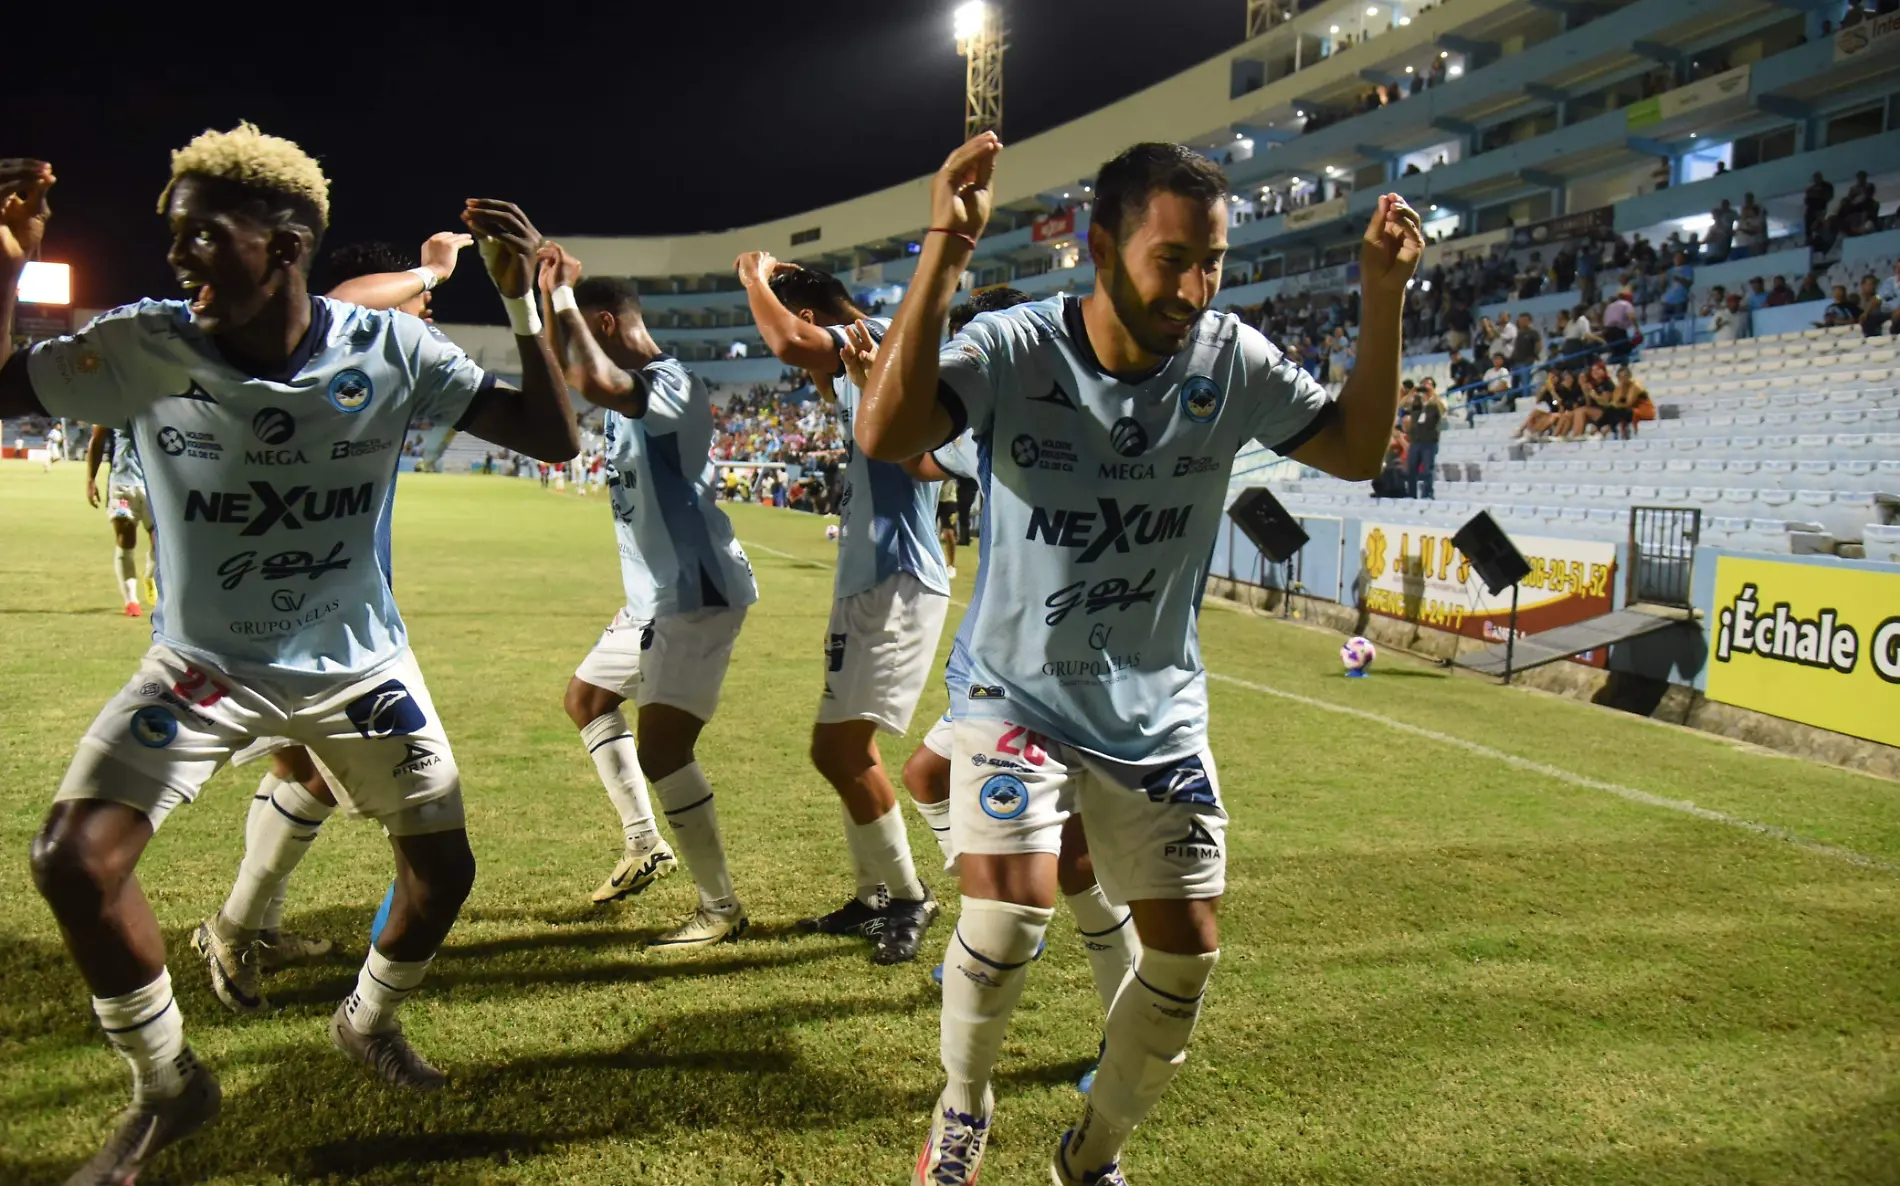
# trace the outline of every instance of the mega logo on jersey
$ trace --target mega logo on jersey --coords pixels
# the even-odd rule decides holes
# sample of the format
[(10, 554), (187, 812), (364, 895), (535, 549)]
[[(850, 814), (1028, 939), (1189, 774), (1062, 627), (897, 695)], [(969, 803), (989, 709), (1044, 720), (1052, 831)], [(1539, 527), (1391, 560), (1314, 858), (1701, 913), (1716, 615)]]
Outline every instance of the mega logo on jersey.
[(301, 529), (305, 522), (318, 522), (370, 513), (374, 505), (374, 482), (366, 482), (353, 486), (320, 491), (304, 484), (281, 491), (267, 482), (250, 481), (250, 493), (187, 491), (185, 521), (243, 525), (242, 536), (262, 535), (280, 525), (291, 530)]
[[(291, 440), (296, 430), (296, 420), (288, 413), (280, 409), (267, 407), (261, 410), (253, 417), (252, 426), (253, 432), (258, 441), (267, 446), (280, 446)], [(298, 464), (306, 463), (307, 459), (301, 450), (281, 448), (246, 449), (244, 458), (248, 464), (263, 466)]]
[(1115, 498), (1097, 498), (1097, 511), (1032, 508), (1025, 539), (1060, 547), (1082, 550), (1078, 563), (1093, 562), (1112, 547), (1120, 554), (1130, 553), (1132, 544), (1148, 545), (1184, 537), (1193, 505), (1157, 508), (1141, 502), (1124, 508)]
[(413, 695), (400, 681), (391, 678), (350, 702), (343, 711), (364, 738), (385, 738), (412, 735), (427, 726), (426, 716)]

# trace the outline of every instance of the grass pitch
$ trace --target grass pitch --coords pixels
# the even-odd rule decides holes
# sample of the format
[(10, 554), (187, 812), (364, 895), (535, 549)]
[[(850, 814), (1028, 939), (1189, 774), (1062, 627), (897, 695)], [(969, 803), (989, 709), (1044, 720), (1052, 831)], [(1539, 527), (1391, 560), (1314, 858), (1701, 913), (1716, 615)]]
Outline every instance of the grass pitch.
[[(1233, 819), (1223, 956), (1188, 1063), (1125, 1161), (1138, 1183), (1900, 1183), (1900, 787), (1533, 693), (1504, 690), (1388, 655), (1366, 681), (1340, 679), (1336, 637), (1210, 604), (1201, 625), (1212, 683), (1212, 734)], [(733, 513), (762, 585), (702, 750), (756, 937), (709, 953), (648, 955), (642, 942), (690, 909), (687, 877), (607, 910), (586, 901), (619, 849), (617, 823), (559, 702), (569, 674), (621, 599), (605, 503), (499, 478), (405, 476), (396, 506), (395, 573), (413, 644), (459, 753), (481, 873), (462, 919), (404, 1020), (419, 1048), (453, 1075), (447, 1091), (424, 1098), (375, 1085), (328, 1047), (323, 1023), (350, 986), (391, 861), (376, 828), (333, 820), (293, 882), (289, 926), (337, 939), (347, 956), (272, 978), (275, 1015), (242, 1021), (219, 1007), (183, 940), (229, 889), (254, 776), (225, 772), (165, 826), (139, 871), (164, 925), (190, 1040), (225, 1082), (219, 1125), (162, 1158), (141, 1183), (898, 1183), (908, 1174), (937, 1084), (937, 997), (927, 965), (880, 970), (860, 943), (788, 935), (791, 920), (832, 905), (849, 889), (835, 798), (805, 760), (832, 575), (821, 520), (746, 507)], [(0, 1183), (57, 1183), (96, 1147), (127, 1088), (26, 870), (26, 848), (78, 737), (147, 644), (146, 625), (118, 617), (106, 523), (84, 503), (80, 469), (0, 465), (0, 645)], [(1040, 1183), (1053, 1140), (1080, 1109), (1072, 1084), (1098, 1040), (1099, 1009), (1070, 919), (1060, 911), (999, 1065), (999, 1114), (986, 1183)], [(1694, 804), (1869, 858), (1870, 864), (1619, 796), (1603, 785)], [(912, 736), (885, 745), (895, 768), (944, 704), (940, 684), (927, 693)], [(935, 846), (910, 816), (920, 865)]]

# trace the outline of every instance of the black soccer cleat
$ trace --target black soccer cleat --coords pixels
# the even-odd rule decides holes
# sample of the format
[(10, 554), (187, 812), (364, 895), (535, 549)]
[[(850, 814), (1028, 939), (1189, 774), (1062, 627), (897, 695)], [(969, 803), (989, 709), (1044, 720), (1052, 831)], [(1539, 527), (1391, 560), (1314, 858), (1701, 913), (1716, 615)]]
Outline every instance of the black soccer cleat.
[(801, 919), (796, 925), (805, 932), (832, 935), (853, 935), (861, 937), (875, 937), (886, 918), (885, 912), (865, 904), (854, 896), (837, 909), (818, 917)]
[(923, 899), (892, 899), (883, 914), (884, 922), (874, 938), (875, 946), (871, 962), (880, 965), (893, 965), (911, 962), (917, 958), (925, 933), (941, 912), (941, 907), (929, 889), (925, 887)]

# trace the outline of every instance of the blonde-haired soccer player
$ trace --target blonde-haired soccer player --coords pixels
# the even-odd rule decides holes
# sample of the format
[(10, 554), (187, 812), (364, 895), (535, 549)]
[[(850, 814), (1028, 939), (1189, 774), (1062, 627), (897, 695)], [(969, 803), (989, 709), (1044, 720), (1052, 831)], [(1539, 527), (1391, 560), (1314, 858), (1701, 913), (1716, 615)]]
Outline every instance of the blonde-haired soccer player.
[(186, 1044), (157, 920), (133, 873), (154, 831), (238, 750), (260, 736), (283, 736), (305, 747), (349, 810), (379, 820), (391, 836), (398, 881), (391, 917), (329, 1028), (333, 1044), (387, 1082), (427, 1090), (445, 1079), (404, 1040), (395, 1012), (418, 985), (474, 880), (456, 765), (391, 594), (388, 533), (401, 440), (412, 417), (453, 422), (508, 448), (559, 461), (578, 450), (573, 411), (528, 294), (538, 233), (510, 203), (470, 199), (463, 213), (514, 322), (524, 389), (506, 387), (411, 316), (341, 304), (310, 294), (306, 275), (329, 218), (328, 184), (316, 162), (294, 144), (247, 126), (202, 135), (177, 153), (161, 202), (172, 233), (168, 259), (191, 301), (144, 301), (107, 312), (83, 330), (9, 358), (15, 282), (43, 236), (52, 168), (40, 161), (0, 160), (0, 416), (51, 415), (129, 427), (145, 466), (148, 500), (168, 547), (152, 649), (87, 730), (32, 848), (33, 874), (92, 993), (100, 1024), (133, 1071), (133, 1100), (99, 1152), (68, 1185), (129, 1183), (159, 1151), (215, 1117), (221, 1092)]

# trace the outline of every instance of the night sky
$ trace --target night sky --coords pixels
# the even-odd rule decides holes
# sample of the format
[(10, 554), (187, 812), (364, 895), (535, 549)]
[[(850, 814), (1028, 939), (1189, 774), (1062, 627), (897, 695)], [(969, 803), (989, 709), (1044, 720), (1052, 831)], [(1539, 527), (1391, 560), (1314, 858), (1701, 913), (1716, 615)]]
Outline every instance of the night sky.
[[(179, 295), (164, 260), (165, 230), (153, 207), (168, 172), (168, 152), (202, 129), (248, 119), (316, 154), (333, 183), (329, 246), (372, 238), (411, 246), (452, 222), (467, 195), (511, 198), (548, 234), (672, 234), (745, 225), (858, 195), (933, 170), (961, 137), (963, 66), (949, 35), (954, 0), (828, 0), (824, 4), (527, 4), (525, 16), (490, 21), (494, 9), (375, 0), (349, 5), (145, 5), (37, 4), (11, 45), (0, 91), (6, 129), (0, 155), (47, 158), (59, 175), (45, 257), (75, 266), (75, 304), (102, 308), (145, 296)], [(1004, 0), (1011, 42), (1005, 64), (1005, 141), (1043, 131), (1204, 60), (1241, 40), (1245, 0)], [(441, 320), (501, 322), (500, 308), (469, 251), (455, 281), (435, 294)]]

